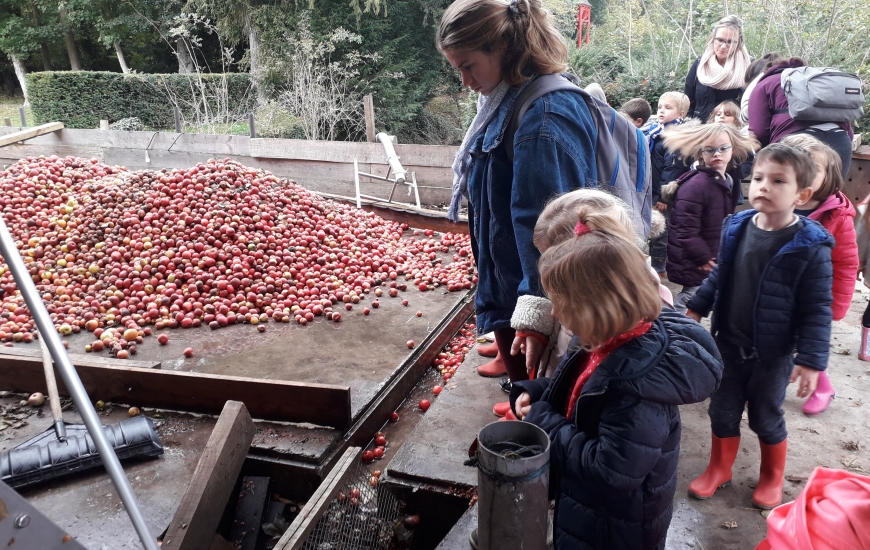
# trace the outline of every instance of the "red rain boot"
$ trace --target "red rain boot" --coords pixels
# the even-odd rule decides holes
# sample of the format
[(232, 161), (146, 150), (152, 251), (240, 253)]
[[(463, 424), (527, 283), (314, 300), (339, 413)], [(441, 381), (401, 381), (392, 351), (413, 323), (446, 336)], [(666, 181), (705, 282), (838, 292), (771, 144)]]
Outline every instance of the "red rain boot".
[(519, 419), (513, 414), (512, 410), (508, 410), (505, 416), (501, 417), (498, 421), (516, 421)]
[(825, 411), (829, 406), (835, 396), (835, 392), (825, 371), (821, 371), (819, 375), (816, 389), (807, 401), (803, 404), (802, 409), (805, 415), (816, 415)]
[(699, 499), (707, 499), (713, 496), (717, 489), (729, 485), (732, 478), (732, 468), (739, 449), (740, 437), (719, 438), (712, 434), (712, 441), (710, 461), (707, 468), (703, 474), (691, 482), (688, 488), (688, 493), (692, 496)]
[(862, 327), (862, 331), (861, 346), (858, 356), (859, 360), (866, 361), (870, 361), (870, 327)]
[(503, 417), (509, 412), (511, 411), (510, 402), (504, 402), (496, 403), (493, 408), (493, 414), (499, 417)]
[(498, 347), (496, 342), (485, 344), (479, 344), (477, 347), (477, 353), (484, 357), (496, 357), (498, 353)]
[(771, 509), (779, 505), (782, 501), (782, 494), (787, 451), (787, 439), (776, 445), (767, 445), (760, 441), (761, 453), (761, 463), (759, 480), (752, 497), (752, 505), (762, 509)]
[(499, 352), (492, 361), (478, 367), (477, 371), (480, 376), (487, 377), (499, 377), (507, 374), (507, 370)]

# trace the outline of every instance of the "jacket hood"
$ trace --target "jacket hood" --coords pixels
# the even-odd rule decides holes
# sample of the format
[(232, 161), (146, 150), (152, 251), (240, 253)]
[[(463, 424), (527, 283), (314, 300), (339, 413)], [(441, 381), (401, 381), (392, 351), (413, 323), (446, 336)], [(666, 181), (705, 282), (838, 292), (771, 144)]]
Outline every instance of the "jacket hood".
[(765, 79), (769, 76), (780, 73), (784, 70), (790, 68), (799, 68), (807, 65), (805, 61), (800, 58), (794, 57), (772, 66), (765, 72), (761, 80)]
[(717, 388), (721, 379), (722, 369), (721, 358), (712, 336), (701, 325), (670, 309), (663, 309), (648, 332), (615, 350), (599, 365), (583, 389), (582, 394), (613, 391), (636, 396), (649, 401), (670, 405), (680, 405), (701, 402), (711, 395)]
[(833, 217), (847, 216), (852, 217), (856, 217), (856, 212), (851, 202), (842, 192), (838, 192), (828, 197), (814, 212), (810, 214), (809, 219), (820, 221), (826, 213), (830, 212)]

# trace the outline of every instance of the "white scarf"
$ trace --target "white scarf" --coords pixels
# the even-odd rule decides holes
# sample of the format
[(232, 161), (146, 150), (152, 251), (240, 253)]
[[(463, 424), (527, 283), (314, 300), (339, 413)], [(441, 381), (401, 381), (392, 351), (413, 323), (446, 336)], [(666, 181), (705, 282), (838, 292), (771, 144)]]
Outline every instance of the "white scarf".
[(463, 196), (467, 198), (467, 182), (468, 174), (473, 164), (473, 159), (471, 153), (471, 147), (476, 139), (486, 128), (498, 111), (501, 103), (510, 87), (503, 81), (487, 96), (480, 95), (477, 104), (477, 112), (471, 124), (466, 133), (452, 166), (454, 175), (452, 190), (452, 197), (447, 216), (449, 220), (455, 222), (459, 221), (459, 210)]
[(724, 66), (720, 65), (714, 51), (712, 42), (702, 54), (697, 70), (697, 79), (702, 84), (720, 90), (727, 90), (745, 87), (744, 79), (746, 70), (751, 62), (750, 57), (745, 45), (730, 54), (726, 61)]

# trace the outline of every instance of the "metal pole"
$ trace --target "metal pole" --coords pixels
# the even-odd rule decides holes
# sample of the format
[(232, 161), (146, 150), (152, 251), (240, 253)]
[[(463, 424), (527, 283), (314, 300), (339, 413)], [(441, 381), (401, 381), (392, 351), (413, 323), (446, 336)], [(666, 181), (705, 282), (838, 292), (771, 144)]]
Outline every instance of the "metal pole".
[(175, 106), (174, 111), (175, 133), (182, 133), (181, 119), (179, 107)]
[(108, 443), (102, 425), (81, 381), (67, 354), (41, 297), (27, 270), (4, 221), (0, 217), (0, 254), (4, 258), (29, 309), (67, 389), (94, 442), (106, 470), (111, 478), (116, 489), (146, 550), (159, 550), (155, 536), (148, 529), (134, 493), (112, 446)]
[(400, 184), (405, 184), (407, 172), (402, 166), (393, 146), (392, 137), (385, 133), (381, 132), (376, 135), (376, 139), (381, 143), (387, 156), (387, 162), (391, 169), (395, 174), (395, 181)]
[(24, 107), (20, 107), (19, 110), (21, 125), (22, 129), (23, 128), (27, 127), (27, 124)]

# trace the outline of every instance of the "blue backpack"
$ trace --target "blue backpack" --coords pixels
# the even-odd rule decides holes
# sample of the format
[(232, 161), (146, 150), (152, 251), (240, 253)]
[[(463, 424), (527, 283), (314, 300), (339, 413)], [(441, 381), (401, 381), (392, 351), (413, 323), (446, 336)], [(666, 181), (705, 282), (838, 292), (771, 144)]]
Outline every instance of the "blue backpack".
[(509, 159), (513, 162), (515, 134), (523, 117), (531, 104), (545, 94), (560, 90), (568, 90), (580, 94), (585, 101), (596, 126), (597, 138), (595, 149), (596, 162), (600, 187), (625, 201), (642, 221), (643, 238), (648, 238), (652, 214), (651, 191), (651, 171), (648, 146), (643, 133), (629, 121), (605, 103), (594, 98), (561, 74), (541, 75), (527, 86), (516, 100), (504, 137), (504, 143)]

